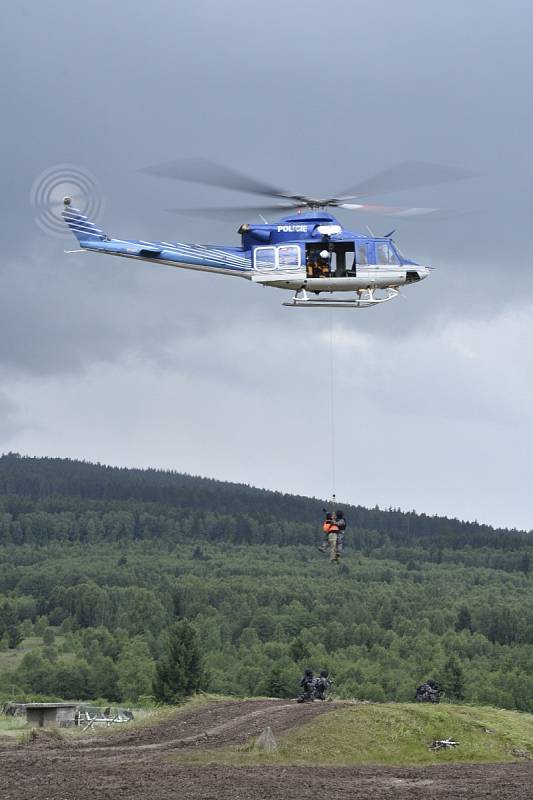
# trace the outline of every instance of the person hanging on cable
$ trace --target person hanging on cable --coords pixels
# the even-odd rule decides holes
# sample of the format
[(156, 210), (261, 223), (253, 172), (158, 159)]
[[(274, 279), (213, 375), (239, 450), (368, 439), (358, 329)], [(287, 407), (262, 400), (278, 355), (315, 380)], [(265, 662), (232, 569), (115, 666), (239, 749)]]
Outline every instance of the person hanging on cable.
[(343, 551), (344, 545), (344, 541), (346, 525), (346, 521), (343, 510), (337, 510), (334, 515), (336, 524), (338, 528), (337, 539), (337, 554), (339, 558)]
[(335, 562), (339, 562), (339, 554), (337, 548), (339, 529), (338, 525), (335, 518), (335, 514), (333, 514), (331, 523), (328, 535), (328, 542), (330, 553), (330, 561)]
[(336, 522), (334, 513), (329, 512), (325, 509), (323, 509), (326, 515), (322, 528), (323, 534), (323, 540), (318, 549), (322, 552), (326, 552), (328, 547), (329, 547), (331, 561), (338, 561), (337, 544), (337, 537), (339, 532), (339, 528)]
[(325, 514), (325, 518), (322, 525), (322, 539), (320, 544), (318, 548), (320, 552), (324, 553), (327, 552), (328, 546), (328, 535), (330, 531), (331, 526), (333, 522), (333, 512), (328, 512), (326, 508), (323, 508), (323, 513)]

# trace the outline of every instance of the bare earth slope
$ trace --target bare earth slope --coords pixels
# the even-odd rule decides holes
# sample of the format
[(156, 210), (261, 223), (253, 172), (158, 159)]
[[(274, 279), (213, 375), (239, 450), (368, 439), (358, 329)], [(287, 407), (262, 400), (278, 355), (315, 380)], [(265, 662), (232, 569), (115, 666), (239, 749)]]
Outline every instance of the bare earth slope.
[(270, 725), (275, 734), (306, 723), (319, 714), (328, 713), (335, 705), (302, 705), (280, 700), (215, 703), (178, 714), (157, 725), (130, 730), (114, 736), (71, 741), (41, 740), (26, 746), (0, 745), (0, 797), (5, 800), (67, 800), (82, 795), (105, 799), (128, 798), (132, 800), (238, 800), (266, 800), (273, 799), (316, 800), (323, 797), (338, 800), (361, 800), (381, 798), (488, 798), (528, 800), (533, 796), (533, 764), (469, 765), (446, 765), (423, 768), (369, 767), (353, 768), (329, 768), (262, 766), (258, 767), (194, 766), (169, 763), (168, 756), (185, 749), (213, 748), (244, 743)]

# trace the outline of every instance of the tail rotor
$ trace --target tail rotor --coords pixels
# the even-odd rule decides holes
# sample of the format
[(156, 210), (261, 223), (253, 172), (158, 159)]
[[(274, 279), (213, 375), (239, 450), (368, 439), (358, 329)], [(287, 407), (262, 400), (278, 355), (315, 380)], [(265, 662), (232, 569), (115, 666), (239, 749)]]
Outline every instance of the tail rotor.
[(64, 200), (68, 196), (71, 205), (78, 213), (91, 220), (98, 222), (104, 211), (105, 203), (98, 190), (96, 180), (88, 170), (73, 164), (60, 164), (47, 168), (35, 179), (30, 192), (30, 201), (35, 213), (35, 222), (42, 231), (57, 238), (69, 237), (69, 232), (65, 224), (63, 213), (65, 207)]

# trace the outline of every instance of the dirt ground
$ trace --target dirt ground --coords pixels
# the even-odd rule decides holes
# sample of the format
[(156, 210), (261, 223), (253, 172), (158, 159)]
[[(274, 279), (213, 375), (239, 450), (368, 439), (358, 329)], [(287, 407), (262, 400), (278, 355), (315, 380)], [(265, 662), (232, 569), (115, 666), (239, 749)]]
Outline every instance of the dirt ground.
[(99, 800), (127, 798), (131, 800), (273, 800), (364, 800), (418, 798), (460, 799), (495, 798), (502, 800), (533, 800), (533, 763), (490, 765), (446, 765), (421, 768), (369, 767), (349, 768), (253, 767), (201, 766), (170, 764), (167, 759), (171, 752), (186, 749), (212, 748), (243, 743), (270, 725), (275, 735), (330, 711), (335, 705), (301, 705), (281, 700), (216, 703), (177, 715), (159, 724), (81, 740), (57, 740), (41, 738), (31, 744), (20, 746), (0, 742), (0, 799), (5, 800), (71, 800), (78, 797), (93, 797)]

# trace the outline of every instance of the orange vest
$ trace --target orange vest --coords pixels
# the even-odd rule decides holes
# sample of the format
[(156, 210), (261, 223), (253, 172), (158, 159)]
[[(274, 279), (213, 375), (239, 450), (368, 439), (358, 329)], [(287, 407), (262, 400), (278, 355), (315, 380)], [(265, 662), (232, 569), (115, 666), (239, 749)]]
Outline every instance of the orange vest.
[(325, 520), (323, 524), (323, 532), (326, 533), (338, 533), (339, 529), (335, 521), (333, 520)]

